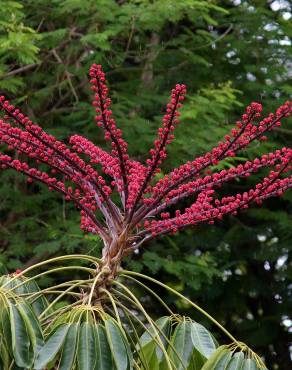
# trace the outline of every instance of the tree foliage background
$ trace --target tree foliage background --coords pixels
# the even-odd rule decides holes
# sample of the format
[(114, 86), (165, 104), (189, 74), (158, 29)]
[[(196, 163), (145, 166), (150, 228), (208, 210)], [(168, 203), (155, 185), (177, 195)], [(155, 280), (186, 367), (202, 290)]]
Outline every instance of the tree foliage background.
[[(177, 81), (188, 85), (188, 98), (182, 114), (184, 123), (178, 130), (165, 171), (203, 152), (214, 144), (228, 131), (229, 127), (243, 111), (245, 105), (254, 100), (262, 102), (267, 111), (271, 111), (292, 95), (291, 5), (288, 1), (152, 0), (24, 0), (20, 1), (0, 0), (0, 89), (48, 131), (65, 140), (73, 133), (83, 134), (103, 146), (102, 136), (93, 122), (94, 111), (91, 106), (87, 72), (92, 62), (103, 64), (109, 80), (115, 116), (129, 143), (132, 156), (143, 160), (153, 139), (170, 89)], [(279, 199), (271, 199), (260, 209), (251, 209), (215, 225), (210, 225), (186, 231), (172, 238), (165, 238), (148, 245), (143, 251), (127, 261), (128, 266), (138, 271), (144, 271), (158, 277), (196, 301), (230, 329), (235, 336), (249, 344), (265, 357), (269, 369), (288, 369), (290, 363), (289, 342), (289, 329), (291, 308), (291, 282), (292, 195), (291, 191)], [(79, 214), (60, 197), (37, 185), (27, 185), (22, 177), (6, 170), (0, 177), (0, 268), (2, 272), (14, 270), (51, 256), (80, 251), (98, 255), (100, 243), (97, 237), (83, 235), (79, 229)], [(228, 162), (224, 162), (224, 166), (231, 166), (245, 158), (251, 158), (273, 148), (292, 145), (292, 121), (270, 135), (267, 143), (255, 145), (248, 151)], [(229, 191), (244, 189), (257, 179), (229, 183)], [(176, 309), (193, 316), (191, 308), (164, 296)], [(149, 309), (157, 316), (162, 315), (149, 303)], [(147, 303), (148, 297), (140, 297)], [(42, 284), (49, 282), (47, 277)]]

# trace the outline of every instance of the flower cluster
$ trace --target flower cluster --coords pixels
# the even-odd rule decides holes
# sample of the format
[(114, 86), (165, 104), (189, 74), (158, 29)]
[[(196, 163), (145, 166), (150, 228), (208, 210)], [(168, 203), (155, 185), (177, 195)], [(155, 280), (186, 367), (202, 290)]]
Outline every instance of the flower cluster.
[(179, 118), (179, 113), (178, 109), (182, 107), (182, 101), (184, 100), (186, 92), (186, 86), (184, 85), (177, 84), (171, 92), (171, 98), (166, 107), (166, 113), (162, 120), (162, 127), (158, 129), (158, 136), (154, 143), (154, 148), (150, 150), (150, 158), (146, 160), (146, 167), (136, 166), (136, 171), (132, 170), (131, 195), (128, 200), (127, 207), (131, 209), (130, 218), (131, 221), (135, 209), (141, 198), (144, 193), (148, 193), (152, 189), (148, 185), (155, 174), (160, 173), (160, 166), (165, 158), (167, 157), (166, 147), (173, 141), (174, 137), (173, 132), (175, 128), (179, 123), (178, 116)]
[[(0, 154), (0, 165), (2, 169), (12, 168), (26, 175), (28, 182), (38, 181), (61, 193), (67, 201), (73, 202), (81, 211), (81, 227), (85, 232), (97, 233), (103, 238), (105, 254), (121, 256), (138, 247), (147, 240), (160, 235), (175, 232), (185, 227), (204, 223), (213, 223), (228, 214), (234, 215), (241, 209), (248, 208), (251, 203), (261, 204), (264, 199), (280, 195), (292, 186), (292, 148), (283, 148), (255, 159), (218, 172), (214, 170), (219, 162), (235, 155), (256, 140), (266, 140), (268, 132), (281, 125), (281, 120), (290, 116), (292, 112), (292, 102), (287, 102), (266, 117), (262, 117), (262, 106), (258, 103), (251, 103), (229, 134), (210, 151), (182, 165), (155, 181), (155, 175), (161, 171), (161, 166), (167, 155), (167, 146), (174, 140), (174, 131), (179, 122), (179, 111), (185, 98), (186, 90), (185, 85), (178, 84), (171, 92), (170, 100), (149, 157), (144, 163), (130, 159), (127, 150), (128, 146), (114, 120), (104, 73), (100, 65), (93, 65), (90, 69), (91, 82), (94, 98), (93, 104), (96, 110), (96, 124), (103, 129), (105, 139), (110, 142), (110, 153), (97, 146), (89, 140), (79, 135), (74, 135), (70, 138), (68, 146), (43, 130), (16, 108), (4, 97), (0, 96), (0, 106), (3, 116), (0, 120), (0, 143), (6, 145), (6, 150), (12, 150), (27, 158), (24, 162), (5, 154)], [(242, 193), (220, 198), (217, 190), (226, 183), (238, 178), (246, 178), (262, 169), (269, 170), (265, 177), (254, 188)], [(182, 211), (173, 207), (184, 198), (192, 199), (189, 206)], [(121, 199), (119, 204), (114, 203), (111, 194), (116, 189)], [(49, 166), (47, 173), (39, 169), (40, 164)], [(99, 217), (97, 213), (102, 213), (103, 220)]]
[(122, 137), (122, 131), (117, 128), (115, 121), (112, 117), (112, 112), (110, 108), (111, 104), (111, 100), (108, 96), (108, 89), (106, 85), (105, 75), (100, 65), (93, 64), (90, 69), (89, 74), (91, 78), (92, 89), (96, 95), (93, 104), (96, 110), (96, 115), (95, 119), (99, 128), (100, 127), (104, 129), (104, 140), (111, 141), (112, 151), (112, 156), (118, 159), (118, 164), (114, 168), (117, 186), (120, 191), (123, 190), (126, 199), (128, 192), (128, 174), (130, 165), (129, 162), (129, 157), (127, 153), (127, 144)]
[[(198, 190), (199, 194), (195, 203), (194, 203), (182, 213), (177, 209), (175, 217), (170, 218), (168, 213), (160, 214), (164, 220), (145, 221), (145, 228), (151, 232), (153, 236), (170, 232), (175, 232), (184, 227), (198, 224), (199, 223), (206, 222), (213, 224), (216, 219), (221, 220), (225, 214), (229, 214), (236, 215), (239, 209), (248, 208), (251, 202), (255, 202), (260, 205), (263, 200), (272, 196), (280, 196), (285, 191), (292, 186), (292, 177), (280, 178), (281, 173), (292, 171), (292, 149), (289, 150), (283, 150), (284, 154), (279, 157), (280, 163), (276, 165), (276, 171), (270, 171), (269, 175), (261, 182), (256, 185), (255, 188), (241, 194), (241, 193), (219, 199), (214, 197), (215, 193), (213, 186), (218, 186), (218, 179), (221, 175), (213, 176), (213, 180), (209, 182), (208, 186), (203, 186), (203, 190)], [(242, 173), (251, 174), (247, 170)], [(254, 172), (256, 167), (250, 166), (250, 169), (254, 168)], [(275, 162), (272, 159), (270, 163)]]

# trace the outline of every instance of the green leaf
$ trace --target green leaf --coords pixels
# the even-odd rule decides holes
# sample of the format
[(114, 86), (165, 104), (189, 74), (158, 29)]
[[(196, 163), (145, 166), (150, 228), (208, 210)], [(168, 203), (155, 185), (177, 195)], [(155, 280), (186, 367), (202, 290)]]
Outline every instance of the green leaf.
[(156, 354), (156, 346), (157, 346), (155, 342), (150, 342), (147, 344), (138, 352), (139, 358), (142, 364), (143, 364), (146, 369), (149, 369), (158, 370), (160, 362)]
[(18, 309), (24, 321), (26, 322), (29, 333), (33, 347), (34, 353), (38, 353), (41, 348), (44, 344), (44, 340), (43, 335), (40, 324), (32, 309), (31, 309), (29, 305), (23, 302), (23, 303), (18, 304)]
[[(5, 275), (0, 278), (0, 285), (2, 285), (7, 284), (5, 288), (7, 289), (10, 288), (15, 288), (14, 290), (14, 293), (18, 295), (26, 293), (34, 293), (40, 291), (40, 289), (37, 283), (33, 280), (26, 282), (24, 281), (28, 278), (22, 276), (18, 278), (13, 278), (9, 275)], [(48, 302), (44, 295), (41, 294), (41, 295), (31, 303), (32, 307), (37, 316), (41, 314), (48, 306)], [(20, 285), (20, 286), (16, 288), (14, 287)]]
[(110, 347), (108, 342), (107, 339), (105, 330), (101, 325), (97, 325), (96, 328), (96, 340), (97, 360), (96, 365), (94, 370), (112, 370), (115, 368), (113, 362), (113, 360)]
[(227, 364), (231, 357), (231, 352), (229, 351), (227, 346), (224, 345), (217, 348), (217, 349), (208, 360), (204, 365), (201, 370), (221, 370), (225, 369)]
[(77, 354), (78, 362), (78, 369), (83, 370), (94, 370), (97, 362), (96, 334), (95, 326), (92, 324), (87, 322), (83, 322), (81, 326), (79, 333), (78, 356)]
[(159, 364), (162, 360), (163, 356), (163, 352), (157, 341), (159, 337), (166, 349), (167, 347), (166, 342), (167, 344), (166, 338), (168, 338), (170, 331), (170, 327), (171, 321), (169, 317), (165, 316), (158, 319), (154, 323), (156, 330), (151, 326), (148, 330), (143, 333), (136, 346), (140, 360), (143, 362), (141, 363), (147, 362), (147, 365), (153, 370), (159, 367)]
[(216, 368), (217, 370), (226, 369), (232, 357), (232, 353), (229, 351), (224, 353), (220, 356), (218, 363), (216, 364)]
[(8, 350), (5, 344), (5, 340), (4, 340), (3, 336), (0, 336), (0, 369), (8, 369), (9, 367), (10, 358)]
[(104, 321), (106, 333), (109, 345), (110, 346), (114, 362), (116, 366), (117, 370), (128, 370), (128, 365), (129, 365), (127, 349), (124, 342), (123, 335), (123, 330), (119, 325), (118, 327), (117, 323), (111, 318)]
[(74, 365), (74, 361), (76, 354), (76, 349), (78, 341), (78, 334), (79, 324), (75, 323), (71, 324), (66, 336), (62, 350), (61, 357), (57, 370), (70, 370), (72, 369)]
[(124, 332), (122, 330), (122, 338), (127, 352), (128, 358), (128, 368), (129, 370), (133, 369), (134, 364), (134, 360), (132, 351), (130, 345), (126, 336)]
[(203, 366), (206, 361), (206, 358), (199, 353), (195, 348), (192, 352), (189, 363), (189, 365), (187, 368), (187, 370), (200, 370)]
[(9, 308), (2, 310), (2, 319), (1, 321), (3, 333), (3, 337), (5, 345), (11, 357), (13, 357), (12, 344), (12, 339), (10, 323)]
[(254, 360), (252, 359), (245, 359), (244, 362), (242, 369), (243, 370), (257, 370), (258, 368)]
[(181, 321), (177, 326), (171, 339), (170, 347), (168, 351), (170, 359), (173, 361), (176, 370), (183, 370), (188, 367), (193, 349), (191, 334), (191, 323), (186, 321)]
[[(32, 306), (35, 313), (38, 316), (47, 308), (49, 304), (46, 297), (42, 294), (37, 298), (37, 299), (33, 301)], [(40, 289), (37, 283), (33, 280), (31, 281), (29, 281), (26, 285), (30, 293), (31, 292), (36, 292), (40, 291)], [(48, 313), (52, 312), (50, 311), (50, 309)]]
[(158, 333), (163, 343), (166, 343), (165, 337), (168, 337), (169, 335), (171, 320), (168, 316), (165, 316), (158, 319), (154, 322), (154, 324), (155, 330), (151, 325), (147, 331), (145, 331), (139, 340), (139, 347), (142, 347), (149, 343), (154, 341), (154, 343), (156, 338), (156, 341), (158, 336), (157, 333)]
[(213, 338), (209, 331), (203, 326), (199, 323), (193, 322), (191, 325), (191, 334), (192, 342), (195, 348), (207, 359), (215, 352), (216, 348)]
[(15, 362), (19, 367), (27, 368), (31, 367), (33, 362), (34, 356), (32, 345), (30, 338), (30, 334), (28, 329), (26, 323), (22, 317), (16, 305), (10, 304), (9, 308), (10, 324), (11, 329), (12, 351), (14, 356)]
[(226, 370), (241, 370), (243, 369), (244, 359), (244, 355), (242, 352), (238, 352), (233, 355), (232, 358), (228, 364)]
[(53, 360), (61, 348), (63, 344), (67, 334), (70, 327), (70, 324), (64, 324), (60, 326), (59, 326), (55, 332), (50, 336), (48, 340), (45, 344), (41, 349), (37, 356), (36, 361), (35, 359), (34, 369), (41, 370), (50, 362)]

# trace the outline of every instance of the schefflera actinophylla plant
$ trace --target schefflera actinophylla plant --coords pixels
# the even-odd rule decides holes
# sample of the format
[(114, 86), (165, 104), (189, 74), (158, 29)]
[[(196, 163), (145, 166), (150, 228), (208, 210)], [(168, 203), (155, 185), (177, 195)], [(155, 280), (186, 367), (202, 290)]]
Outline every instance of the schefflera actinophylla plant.
[[(96, 369), (111, 368), (124, 369), (133, 368), (174, 369), (187, 368), (196, 362), (196, 368), (216, 369), (225, 363), (231, 369), (237, 369), (237, 364), (246, 368), (264, 368), (262, 361), (243, 344), (235, 340), (230, 333), (198, 306), (162, 283), (139, 273), (121, 270), (122, 258), (140, 248), (148, 240), (167, 234), (173, 234), (186, 227), (204, 223), (211, 224), (229, 214), (236, 215), (238, 210), (247, 208), (254, 203), (261, 204), (264, 199), (282, 194), (292, 186), (291, 165), (292, 149), (285, 147), (233, 167), (217, 172), (213, 170), (219, 162), (235, 155), (256, 140), (266, 140), (266, 133), (281, 125), (281, 120), (290, 116), (292, 109), (291, 101), (279, 106), (276, 112), (262, 118), (262, 104), (252, 102), (230, 133), (210, 151), (174, 169), (169, 174), (157, 176), (167, 155), (167, 146), (174, 140), (174, 131), (179, 123), (179, 111), (185, 98), (186, 86), (178, 83), (173, 90), (154, 143), (145, 164), (130, 158), (128, 154), (128, 146), (113, 117), (105, 76), (100, 65), (93, 64), (90, 71), (97, 125), (103, 130), (105, 139), (112, 146), (109, 153), (80, 135), (70, 137), (69, 146), (47, 133), (1, 95), (0, 105), (4, 117), (0, 121), (0, 142), (28, 159), (23, 161), (6, 154), (0, 154), (0, 164), (2, 169), (12, 168), (26, 175), (28, 182), (38, 181), (63, 194), (66, 200), (74, 203), (81, 213), (81, 227), (85, 232), (99, 235), (103, 241), (102, 259), (81, 255), (58, 257), (33, 266), (22, 272), (3, 278), (0, 293), (4, 303), (4, 313), (9, 319), (12, 326), (17, 315), (32, 327), (31, 334), (38, 328), (38, 334), (42, 339), (45, 334), (46, 342), (41, 340), (38, 346), (31, 345), (32, 355), (24, 361), (14, 349), (11, 357), (18, 366), (26, 365), (41, 368), (51, 362), (64, 365), (64, 348), (69, 340), (75, 344), (75, 354), (64, 368), (74, 368), (76, 362), (80, 368)], [(207, 330), (198, 324), (176, 315), (167, 307), (170, 317), (154, 322), (133, 293), (121, 280), (121, 276), (149, 290), (139, 279), (148, 279), (172, 291), (208, 317), (234, 341), (231, 347), (221, 346), (217, 351), (215, 341)], [(90, 274), (90, 278), (61, 284), (61, 292), (55, 287), (39, 290), (34, 280), (44, 275), (65, 269), (77, 268)], [(253, 188), (241, 193), (220, 197), (217, 190), (227, 182), (259, 172), (262, 168), (268, 170), (266, 176)], [(81, 259), (94, 264), (94, 268), (79, 266), (56, 267), (29, 278), (25, 277), (32, 269), (39, 269), (45, 264), (61, 262), (67, 259)], [(65, 307), (56, 309), (56, 303), (65, 295), (76, 299)], [(101, 354), (93, 354), (102, 344), (109, 357), (104, 360), (108, 367), (102, 367)], [(133, 326), (132, 339), (128, 339), (123, 329), (124, 321)], [(32, 303), (42, 298), (42, 305), (38, 309), (39, 321), (35, 318)], [(180, 200), (190, 198), (190, 205), (183, 210), (175, 209)], [(46, 293), (52, 295), (55, 288), (57, 296), (49, 304), (44, 297)], [(141, 326), (146, 331), (140, 339), (135, 325)], [(113, 201), (112, 192), (117, 192), (121, 198), (118, 204)], [(132, 312), (131, 305), (143, 315), (142, 319)], [(122, 358), (116, 356), (114, 345), (119, 347)], [(24, 304), (31, 317), (18, 307)], [(52, 351), (50, 345), (56, 341), (60, 344)], [(47, 173), (40, 169), (45, 163), (49, 168)], [(87, 348), (82, 341), (83, 335), (90, 344)], [(165, 305), (155, 293), (151, 292), (155, 298)], [(175, 330), (171, 322), (177, 323)], [(133, 324), (133, 315), (137, 322)]]

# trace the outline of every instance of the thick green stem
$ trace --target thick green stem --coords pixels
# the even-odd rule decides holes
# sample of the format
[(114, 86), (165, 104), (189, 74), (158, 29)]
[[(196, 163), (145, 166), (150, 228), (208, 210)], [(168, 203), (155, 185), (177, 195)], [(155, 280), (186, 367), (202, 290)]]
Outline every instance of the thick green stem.
[(90, 307), (92, 299), (93, 295), (96, 285), (98, 282), (100, 278), (103, 274), (103, 270), (101, 270), (97, 275), (94, 280), (93, 285), (92, 283), (90, 294), (88, 300), (88, 304)]
[(120, 326), (122, 326), (121, 320), (118, 312), (116, 304), (114, 298), (110, 292), (106, 289), (101, 288), (103, 289), (102, 290), (109, 298), (113, 307), (115, 313), (116, 319)]

